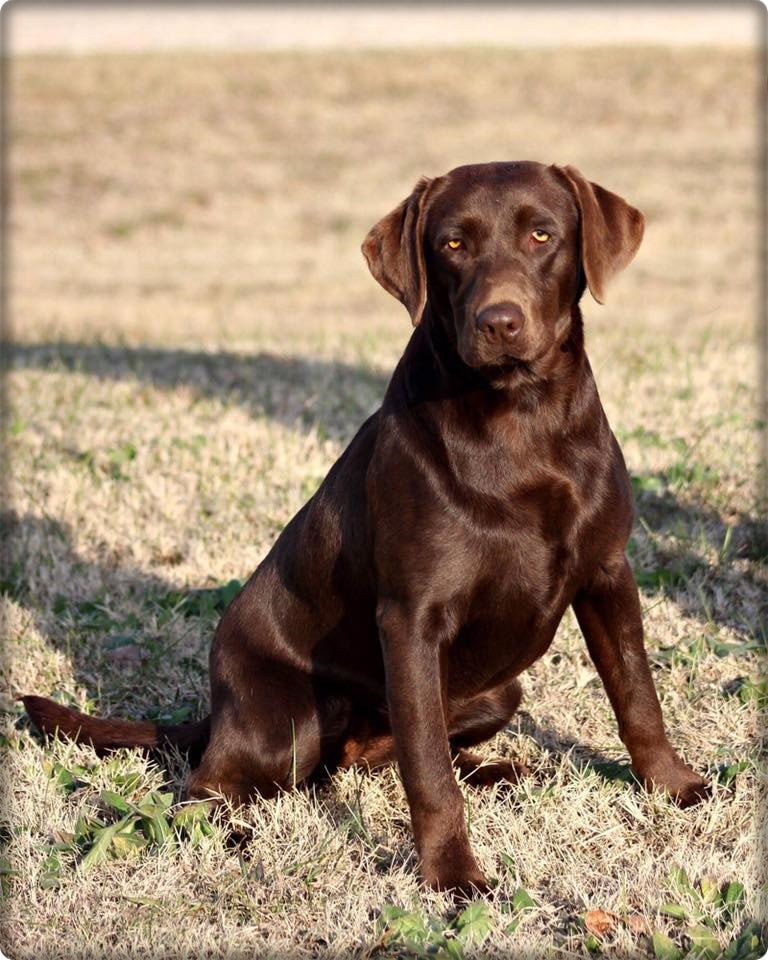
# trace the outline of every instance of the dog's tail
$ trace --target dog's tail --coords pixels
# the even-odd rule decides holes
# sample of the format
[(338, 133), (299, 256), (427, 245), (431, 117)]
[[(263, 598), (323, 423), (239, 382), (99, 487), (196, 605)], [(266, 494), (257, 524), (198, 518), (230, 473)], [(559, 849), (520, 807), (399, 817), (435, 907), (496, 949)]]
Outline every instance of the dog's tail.
[(46, 737), (58, 733), (73, 741), (89, 743), (100, 753), (122, 747), (134, 747), (151, 748), (166, 745), (173, 745), (190, 750), (202, 750), (207, 743), (210, 726), (210, 716), (193, 723), (178, 725), (168, 725), (97, 718), (61, 705), (47, 698), (29, 695), (21, 698), (32, 723)]

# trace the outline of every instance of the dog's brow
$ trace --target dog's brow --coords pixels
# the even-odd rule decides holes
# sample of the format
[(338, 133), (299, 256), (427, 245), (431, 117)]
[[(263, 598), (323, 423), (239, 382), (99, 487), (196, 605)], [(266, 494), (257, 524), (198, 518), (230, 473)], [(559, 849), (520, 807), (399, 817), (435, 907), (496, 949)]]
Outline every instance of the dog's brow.
[(487, 232), (488, 228), (486, 222), (482, 217), (472, 216), (451, 215), (439, 223), (437, 231), (438, 238), (442, 238), (452, 233), (458, 233), (471, 236), (476, 236)]
[(552, 228), (560, 226), (564, 219), (542, 205), (523, 204), (515, 211), (515, 219), (517, 223), (535, 223), (540, 226), (552, 227)]

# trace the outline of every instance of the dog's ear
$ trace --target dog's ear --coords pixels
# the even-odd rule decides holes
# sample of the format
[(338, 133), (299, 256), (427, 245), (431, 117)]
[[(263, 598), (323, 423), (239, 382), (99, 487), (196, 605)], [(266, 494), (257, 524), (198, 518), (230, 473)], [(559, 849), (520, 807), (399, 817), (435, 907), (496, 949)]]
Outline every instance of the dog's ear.
[(424, 223), (427, 199), (433, 180), (421, 178), (410, 195), (371, 229), (362, 245), (362, 251), (374, 278), (391, 294), (403, 303), (409, 311), (414, 327), (421, 321), (427, 300), (427, 281), (423, 245)]
[(644, 215), (619, 196), (588, 180), (574, 167), (566, 166), (560, 169), (569, 182), (576, 195), (581, 215), (581, 254), (589, 290), (598, 303), (604, 303), (604, 292), (606, 284), (614, 274), (625, 268), (631, 261), (639, 248), (644, 232)]

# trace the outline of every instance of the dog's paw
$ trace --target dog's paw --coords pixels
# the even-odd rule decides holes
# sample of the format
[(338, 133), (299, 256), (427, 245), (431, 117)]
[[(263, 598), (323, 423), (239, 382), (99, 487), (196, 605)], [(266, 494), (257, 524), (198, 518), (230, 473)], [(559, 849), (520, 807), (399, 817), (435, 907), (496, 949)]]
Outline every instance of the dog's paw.
[(470, 850), (462, 851), (456, 850), (434, 860), (422, 860), (421, 871), (424, 880), (431, 889), (448, 893), (456, 900), (467, 900), (488, 894), (490, 887)]
[(650, 788), (667, 792), (677, 805), (683, 808), (689, 807), (706, 799), (711, 795), (711, 786), (691, 768), (676, 756), (659, 762), (648, 770), (643, 771), (642, 779), (646, 786)]
[(495, 784), (510, 785), (518, 784), (521, 779), (530, 775), (530, 769), (525, 765), (506, 760), (498, 760), (483, 764), (467, 774), (464, 779), (467, 784), (474, 787), (487, 787)]
[(470, 881), (465, 881), (448, 889), (453, 901), (459, 904), (465, 904), (478, 899), (486, 897), (491, 892), (491, 886), (482, 874)]
[(448, 871), (444, 871), (439, 875), (426, 880), (432, 889), (449, 894), (452, 899), (458, 902), (470, 901), (487, 895), (491, 888), (484, 875), (478, 869), (470, 875), (455, 875)]
[(683, 808), (689, 807), (709, 798), (711, 795), (711, 787), (709, 783), (691, 771), (691, 775), (687, 782), (678, 787), (675, 792), (669, 791), (676, 804)]
[(474, 787), (488, 787), (495, 784), (510, 785), (515, 785), (523, 778), (530, 775), (530, 768), (524, 764), (506, 759), (499, 759), (488, 761), (466, 751), (460, 751), (456, 758), (456, 764), (459, 770), (463, 781), (468, 785)]

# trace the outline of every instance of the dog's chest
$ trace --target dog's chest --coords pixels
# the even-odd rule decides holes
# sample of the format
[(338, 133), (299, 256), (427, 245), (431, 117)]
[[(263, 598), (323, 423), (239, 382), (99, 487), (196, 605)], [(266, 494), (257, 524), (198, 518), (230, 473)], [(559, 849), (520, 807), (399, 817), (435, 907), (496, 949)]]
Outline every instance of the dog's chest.
[(601, 472), (599, 458), (591, 455), (591, 451), (574, 451), (564, 445), (558, 452), (531, 445), (487, 450), (475, 457), (467, 456), (452, 475), (456, 501), (466, 510), (466, 528), (468, 532), (482, 529), (492, 536), (487, 542), (494, 553), (501, 551), (513, 555), (526, 555), (538, 548), (543, 552), (554, 551), (563, 559), (577, 548), (579, 529), (594, 515), (593, 487)]
[(594, 495), (606, 482), (605, 456), (589, 456), (582, 450), (578, 456), (563, 448), (557, 457), (532, 449), (524, 455), (500, 451), (473, 465), (472, 469), (455, 483), (455, 503), (461, 506), (453, 512), (449, 545), (457, 576), (463, 576), (469, 616), (496, 619), (509, 623), (510, 617), (522, 623), (548, 618), (569, 603), (588, 571), (589, 560), (606, 521), (603, 496)]
[(578, 576), (582, 552), (582, 538), (590, 517), (589, 503), (575, 483), (560, 475), (549, 475), (545, 482), (513, 488), (501, 493), (494, 504), (489, 500), (484, 505), (485, 535), (469, 534), (473, 551), (477, 556), (479, 569), (490, 575), (491, 592), (497, 594), (497, 605), (504, 605), (505, 598), (518, 608), (530, 606), (541, 611), (558, 602), (561, 594), (571, 580)]
[[(474, 677), (473, 682), (492, 682), (494, 677), (518, 674), (545, 652), (567, 607), (592, 574), (595, 560), (600, 554), (602, 541), (611, 537), (612, 470), (605, 451), (592, 447), (581, 447), (575, 452), (564, 447), (554, 457), (532, 450), (527, 462), (518, 457), (497, 456), (490, 471), (487, 462), (481, 476), (496, 475), (497, 488), (493, 493), (487, 486), (477, 489), (478, 471), (464, 489), (465, 502), (472, 505), (454, 529), (452, 547), (456, 576), (465, 578), (457, 590), (456, 622), (458, 627), (451, 655), (455, 677)], [(465, 561), (458, 560), (463, 549)]]
[(583, 578), (611, 509), (612, 462), (609, 433), (587, 427), (576, 434), (541, 430), (534, 426), (494, 430), (473, 422), (469, 430), (455, 418), (428, 443), (416, 429), (390, 445), (375, 476), (387, 479), (377, 484), (376, 538), (383, 546), (387, 577), (396, 583), (398, 592), (440, 602), (456, 598), (458, 617), (475, 616), (477, 607), (485, 607), (483, 616), (508, 620), (510, 609), (521, 622), (563, 606), (563, 600)]
[(586, 578), (584, 538), (590, 540), (589, 522), (577, 488), (561, 480), (524, 492), (509, 493), (499, 508), (497, 523), (473, 534), (465, 533), (465, 557), (456, 567), (455, 620), (457, 628), (452, 646), (452, 675), (461, 678), (460, 685), (489, 684), (496, 678), (517, 675), (542, 655), (550, 644), (563, 613)]

